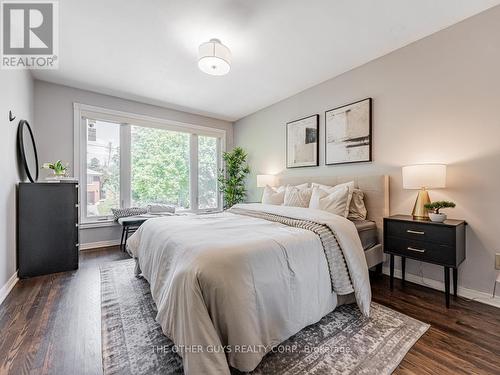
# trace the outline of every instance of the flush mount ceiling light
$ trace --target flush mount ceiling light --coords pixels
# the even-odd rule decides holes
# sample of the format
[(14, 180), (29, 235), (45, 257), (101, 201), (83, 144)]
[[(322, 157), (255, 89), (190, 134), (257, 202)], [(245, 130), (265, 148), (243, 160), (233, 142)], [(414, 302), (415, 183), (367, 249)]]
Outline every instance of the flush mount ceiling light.
[(199, 46), (199, 58), (198, 65), (201, 71), (211, 75), (215, 75), (219, 76), (227, 74), (230, 71), (231, 55), (229, 48), (224, 45), (217, 39), (212, 39), (208, 42), (204, 43)]

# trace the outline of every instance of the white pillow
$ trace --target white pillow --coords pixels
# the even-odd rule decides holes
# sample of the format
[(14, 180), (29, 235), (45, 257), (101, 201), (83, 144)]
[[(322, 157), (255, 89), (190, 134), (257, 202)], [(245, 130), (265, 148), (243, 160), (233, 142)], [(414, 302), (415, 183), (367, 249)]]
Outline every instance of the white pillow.
[(350, 203), (349, 210), (348, 219), (353, 220), (365, 220), (367, 216), (367, 211), (366, 207), (364, 203), (364, 194), (362, 190), (358, 189), (353, 190), (352, 198)]
[(352, 195), (350, 192), (349, 186), (345, 185), (340, 185), (327, 190), (319, 188), (318, 186), (314, 187), (313, 190), (310, 201), (309, 208), (320, 209), (346, 218), (349, 212), (350, 196)]
[(304, 184), (294, 185), (296, 186), (290, 185), (288, 186), (292, 186), (300, 190), (309, 188), (309, 184), (307, 183), (302, 183)]
[(287, 186), (288, 185), (280, 185), (282, 186), (274, 187), (270, 187), (273, 189), (278, 192), (284, 192)]
[(313, 183), (315, 182), (311, 183), (311, 187), (313, 188), (318, 187), (324, 190), (327, 190), (333, 188), (334, 186), (320, 184), (318, 183)]
[(312, 188), (303, 188), (301, 189), (296, 186), (287, 185), (285, 192), (284, 201), (283, 205), (287, 206), (302, 207), (309, 207), (312, 192)]
[(344, 186), (348, 186), (351, 189), (355, 189), (356, 187), (355, 182), (353, 181), (349, 181), (349, 182), (338, 184), (333, 186), (325, 185), (317, 183), (313, 183), (312, 182), (311, 187), (318, 187), (324, 190), (329, 190), (333, 188)]
[(279, 191), (283, 190), (284, 191), (288, 186), (295, 187), (301, 190), (309, 187), (309, 184), (307, 183), (302, 183), (304, 184), (294, 185), (282, 185), (278, 187), (274, 188), (275, 190)]
[(349, 192), (348, 195), (346, 203), (345, 212), (340, 216), (348, 217), (349, 213), (350, 204), (352, 199), (352, 195), (355, 188), (355, 182), (353, 181), (349, 181), (351, 182), (343, 183), (339, 184), (332, 187), (333, 186), (324, 185), (316, 183), (312, 183), (312, 184), (313, 189), (315, 187), (320, 189), (328, 193), (332, 193), (336, 191), (336, 189), (341, 189), (345, 187), (347, 187)]
[(276, 189), (267, 185), (266, 185), (263, 192), (262, 199), (262, 203), (265, 204), (278, 205), (282, 205), (284, 201), (285, 192), (285, 188), (280, 187)]

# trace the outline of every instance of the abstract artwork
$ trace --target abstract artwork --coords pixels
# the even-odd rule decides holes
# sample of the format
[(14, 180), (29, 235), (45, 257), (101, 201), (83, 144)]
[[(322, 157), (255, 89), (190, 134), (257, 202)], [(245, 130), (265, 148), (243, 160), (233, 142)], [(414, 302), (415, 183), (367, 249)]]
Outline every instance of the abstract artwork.
[(314, 166), (319, 166), (318, 149), (319, 115), (317, 114), (296, 121), (290, 122), (286, 124), (287, 142), (286, 152), (287, 168), (292, 168)]
[(368, 98), (354, 103), (330, 110), (325, 112), (325, 164), (329, 165), (336, 164), (363, 162), (367, 162), (372, 160), (371, 153), (372, 139), (371, 135), (372, 123), (372, 99)]

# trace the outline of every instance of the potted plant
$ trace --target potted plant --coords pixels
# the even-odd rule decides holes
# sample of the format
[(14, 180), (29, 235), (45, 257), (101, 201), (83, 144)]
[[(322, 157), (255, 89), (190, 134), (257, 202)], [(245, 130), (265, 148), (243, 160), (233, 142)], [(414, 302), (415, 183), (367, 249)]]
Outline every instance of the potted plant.
[(68, 166), (68, 164), (63, 164), (60, 159), (53, 163), (45, 163), (42, 165), (42, 169), (51, 169), (56, 177), (65, 177), (67, 172)]
[(218, 178), (219, 184), (219, 190), (224, 194), (224, 208), (230, 208), (235, 204), (243, 202), (246, 196), (245, 181), (246, 176), (251, 172), (246, 161), (247, 155), (245, 151), (240, 147), (236, 147), (230, 152), (223, 152), (223, 159), (225, 163), (225, 169), (220, 169)]
[(440, 213), (440, 209), (449, 208), (453, 208), (456, 206), (454, 202), (446, 201), (434, 201), (436, 202), (427, 203), (424, 207), (432, 212), (429, 213), (429, 217), (431, 221), (436, 222), (443, 222), (447, 219), (447, 215), (443, 213)]

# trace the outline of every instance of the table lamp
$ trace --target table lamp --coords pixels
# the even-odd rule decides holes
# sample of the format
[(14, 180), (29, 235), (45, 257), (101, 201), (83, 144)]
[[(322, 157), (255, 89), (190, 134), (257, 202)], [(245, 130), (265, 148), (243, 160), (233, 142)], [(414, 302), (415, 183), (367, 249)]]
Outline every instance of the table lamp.
[(404, 166), (402, 169), (403, 183), (403, 189), (419, 189), (419, 190), (412, 214), (413, 218), (417, 220), (429, 220), (428, 211), (424, 206), (431, 201), (428, 194), (427, 189), (444, 188), (446, 185), (446, 165), (442, 164), (421, 164), (417, 165)]
[(266, 185), (271, 186), (271, 187), (275, 185), (276, 181), (276, 177), (273, 175), (257, 175), (257, 187), (265, 187)]

